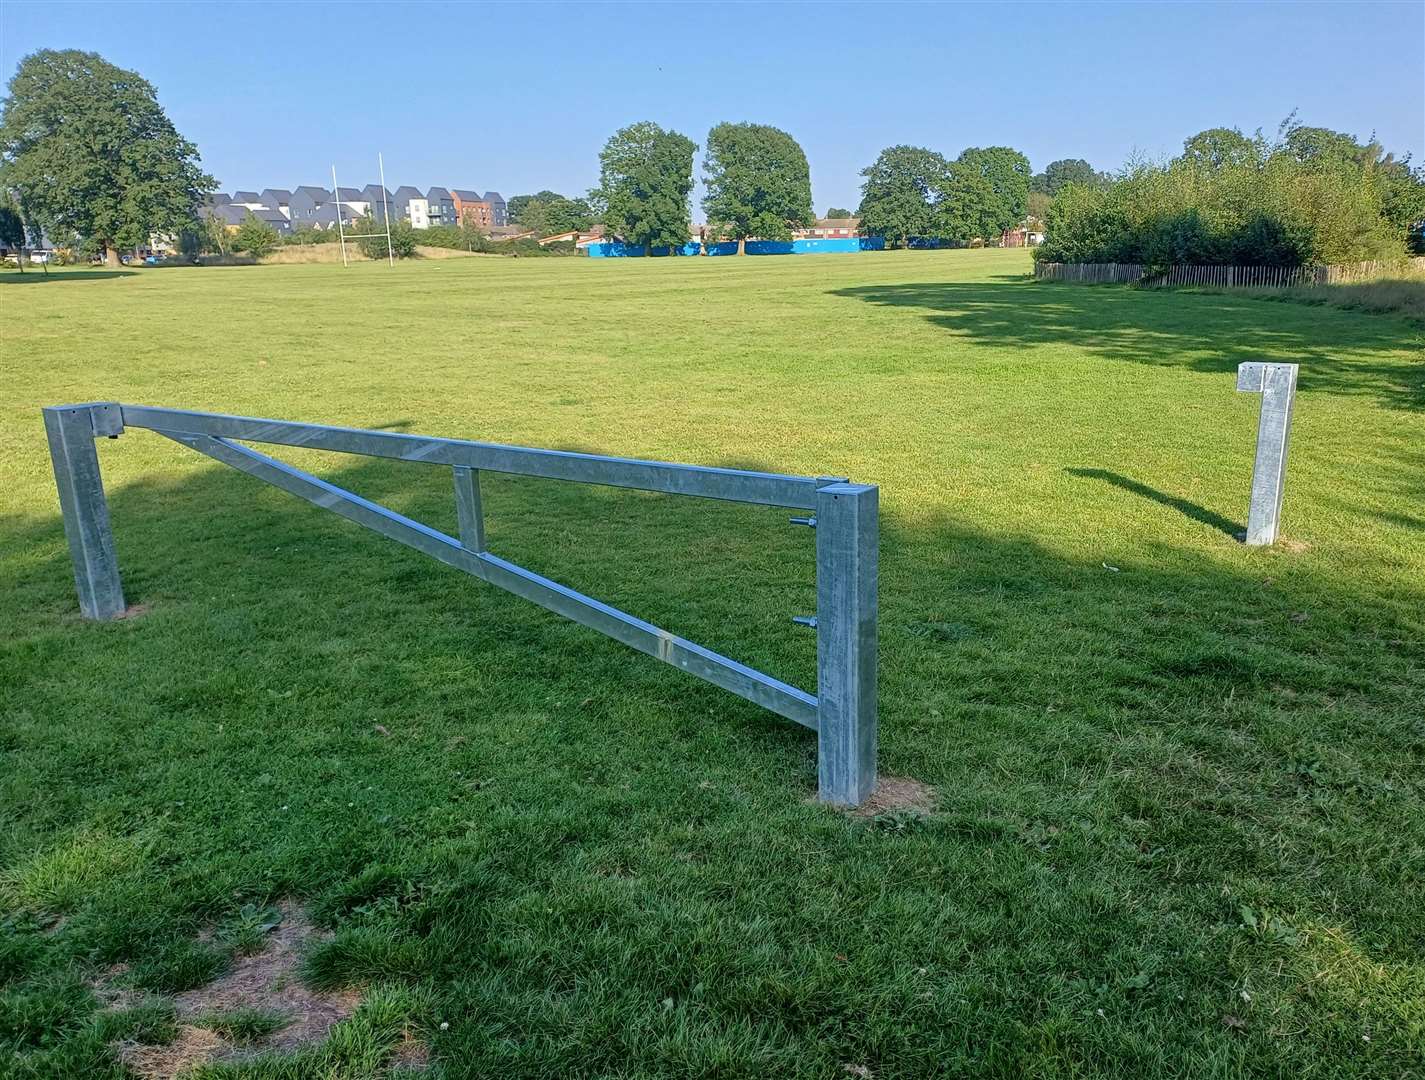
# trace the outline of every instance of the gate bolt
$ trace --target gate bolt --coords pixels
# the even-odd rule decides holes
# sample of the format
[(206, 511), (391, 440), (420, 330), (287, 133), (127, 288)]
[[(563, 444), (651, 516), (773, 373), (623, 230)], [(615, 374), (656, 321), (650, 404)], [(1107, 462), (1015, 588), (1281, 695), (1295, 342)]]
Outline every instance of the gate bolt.
[(815, 528), (817, 524), (817, 519), (813, 516), (807, 517), (793, 517), (789, 518), (789, 523), (796, 525), (800, 525)]
[(816, 616), (792, 616), (792, 623), (813, 628), (817, 628), (818, 621)]

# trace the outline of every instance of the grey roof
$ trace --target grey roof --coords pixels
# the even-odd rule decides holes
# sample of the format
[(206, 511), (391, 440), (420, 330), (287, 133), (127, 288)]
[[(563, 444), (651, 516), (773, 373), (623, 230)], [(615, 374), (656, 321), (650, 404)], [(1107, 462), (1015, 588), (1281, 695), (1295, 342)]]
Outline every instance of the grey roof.
[(205, 209), (204, 214), (213, 218), (226, 225), (240, 225), (252, 212), (244, 206), (229, 204), (222, 204)]
[(363, 198), (363, 191), (352, 187), (338, 187), (336, 197), (342, 201), (370, 201)]
[(289, 219), (277, 209), (263, 207), (249, 212), (255, 217), (270, 224), (277, 226), (279, 230), (291, 227)]
[(263, 189), (262, 196), (270, 196), (276, 199), (281, 203), (289, 202), (292, 194), (288, 189), (274, 188)]
[(260, 196), (255, 191), (234, 191), (231, 201), (239, 203), (252, 202), (261, 202)]
[(431, 187), (427, 193), (427, 199), (431, 201), (444, 200), (449, 200), (451, 197), (449, 190), (442, 187)]
[(214, 192), (207, 196), (205, 200), (206, 204), (211, 206), (226, 205), (232, 201), (231, 196), (222, 192)]
[(304, 185), (294, 189), (294, 194), (299, 193), (304, 194), (313, 199), (314, 202), (323, 203), (333, 198), (331, 191), (319, 186)]
[(479, 192), (462, 189), (452, 189), (452, 194), (464, 201), (476, 202), (483, 201), (483, 199)]
[(385, 194), (388, 198), (391, 193), (379, 184), (368, 184), (362, 190), (363, 195), (369, 193), (375, 198)]
[(485, 193), (484, 197), (484, 201), (495, 203), (499, 203), (504, 201), (499, 192), (490, 191)]
[(310, 224), (326, 226), (335, 225), (338, 219), (338, 213), (341, 212), (341, 221), (346, 224), (354, 219), (354, 213), (349, 209), (342, 209), (340, 204), (334, 201), (329, 201), (316, 208), (311, 218), (307, 219)]
[(403, 200), (426, 198), (418, 188), (407, 185), (398, 187), (394, 192), (392, 198), (398, 201)]

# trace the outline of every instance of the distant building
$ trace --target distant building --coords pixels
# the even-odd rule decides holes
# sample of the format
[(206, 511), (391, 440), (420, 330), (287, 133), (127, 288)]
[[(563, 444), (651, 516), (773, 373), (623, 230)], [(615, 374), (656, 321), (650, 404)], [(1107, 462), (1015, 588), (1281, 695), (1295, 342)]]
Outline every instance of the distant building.
[(816, 220), (813, 225), (807, 228), (793, 231), (793, 237), (799, 239), (815, 239), (848, 238), (858, 235), (859, 217), (848, 218), (821, 218)]
[(490, 229), (494, 224), (492, 207), (479, 192), (465, 189), (451, 189), (457, 223), (479, 229)]
[(204, 206), (211, 206), (226, 205), (232, 202), (231, 196), (222, 192), (216, 192), (206, 196)]
[(331, 202), (333, 198), (332, 192), (320, 186), (300, 186), (292, 192), (289, 202), (292, 223), (299, 225), (313, 225), (317, 209)]
[(286, 189), (266, 188), (259, 194), (265, 206), (280, 211), (289, 221), (291, 218), (291, 210), (290, 205), (292, 193)]
[(227, 231), (232, 232), (250, 218), (255, 218), (268, 224), (281, 234), (289, 234), (292, 229), (291, 221), (279, 211), (263, 205), (253, 209), (235, 202), (207, 208), (203, 211), (204, 215), (218, 221)]
[(371, 204), (364, 196), (362, 191), (351, 187), (338, 187), (333, 198), (357, 217), (367, 216), (370, 211)]
[(361, 198), (368, 203), (370, 216), (376, 221), (384, 223), (388, 206), (393, 210), (391, 193), (379, 184), (369, 184), (361, 191)]
[(409, 186), (400, 186), (393, 192), (391, 205), (393, 218), (404, 218), (416, 229), (427, 229), (431, 224), (427, 198), (416, 188)]
[(508, 222), (506, 202), (498, 192), (488, 191), (484, 195), (483, 200), (490, 205), (491, 223), (493, 227), (506, 226)]
[(259, 209), (265, 205), (261, 197), (258, 193), (250, 191), (235, 191), (230, 201), (231, 204), (245, 207), (252, 210)]
[(442, 187), (431, 187), (426, 194), (429, 218), (432, 226), (445, 226), (456, 225), (460, 223), (456, 215), (455, 204), (452, 196), (449, 190)]

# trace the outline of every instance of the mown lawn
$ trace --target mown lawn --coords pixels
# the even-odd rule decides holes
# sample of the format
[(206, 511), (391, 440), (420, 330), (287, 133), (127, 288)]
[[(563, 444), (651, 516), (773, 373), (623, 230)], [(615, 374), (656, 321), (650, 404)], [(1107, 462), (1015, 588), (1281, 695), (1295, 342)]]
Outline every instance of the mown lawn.
[[(293, 897), (336, 933), (307, 963), (316, 985), (374, 987), (343, 1039), (296, 1064), (221, 1071), (221, 1076), (376, 1076), (404, 1025), (421, 1034), (447, 1077), (1425, 1076), (1425, 338), (1404, 319), (1233, 297), (1033, 283), (1021, 252), (927, 252), (745, 260), (459, 260), (411, 263), (4, 276), (0, 388), (0, 1074), (34, 1078), (118, 1076), (111, 1040), (172, 1037), (162, 999), (126, 1013), (100, 1012), (89, 981), (118, 964), (131, 983), (167, 994), (210, 979), (253, 910)], [(103, 626), (80, 621), (39, 416), (41, 405), (102, 398), (852, 479), (881, 485), (881, 770), (937, 789), (936, 813), (859, 818), (815, 805), (814, 738), (803, 729), (141, 430), (100, 445), (126, 593), (143, 615)], [(812, 539), (786, 512), (486, 475), (486, 511), (495, 552), (810, 689), (815, 636), (788, 621), (814, 609)], [(1235, 365), (1250, 358), (1302, 363), (1282, 544), (1268, 551), (1241, 547), (1259, 398), (1234, 392)], [(447, 469), (273, 450), (436, 527), (455, 529)]]

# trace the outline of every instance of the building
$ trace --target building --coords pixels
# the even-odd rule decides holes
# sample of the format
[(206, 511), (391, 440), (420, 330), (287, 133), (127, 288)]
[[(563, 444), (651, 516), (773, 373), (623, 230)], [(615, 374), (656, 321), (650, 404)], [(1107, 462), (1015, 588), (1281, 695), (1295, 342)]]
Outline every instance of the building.
[(479, 229), (488, 229), (494, 225), (492, 207), (479, 192), (465, 189), (450, 189), (457, 223)]
[(508, 224), (507, 209), (506, 202), (498, 192), (488, 191), (484, 194), (484, 201), (490, 205), (491, 222), (492, 226), (504, 226)]
[(292, 230), (292, 225), (288, 218), (278, 210), (264, 206), (253, 209), (235, 202), (206, 208), (204, 214), (220, 223), (228, 232), (233, 232), (250, 218), (255, 218), (268, 224), (280, 234), (289, 234)]
[(315, 216), (318, 208), (331, 202), (333, 198), (332, 192), (320, 186), (300, 186), (291, 193), (289, 204), (291, 221), (297, 225), (311, 225), (315, 223)]
[(231, 205), (237, 205), (253, 210), (257, 210), (265, 205), (260, 195), (255, 191), (235, 191), (230, 201)]
[(334, 200), (338, 202), (348, 210), (356, 217), (366, 217), (370, 211), (370, 202), (365, 199), (362, 191), (351, 187), (338, 187), (334, 195)]
[(216, 192), (207, 196), (205, 200), (205, 206), (211, 206), (226, 205), (232, 202), (231, 196), (225, 193), (220, 192)]
[(406, 219), (415, 229), (427, 229), (431, 223), (427, 198), (418, 189), (411, 186), (400, 186), (392, 194), (392, 209), (393, 217)]
[(793, 236), (797, 239), (840, 239), (858, 236), (859, 217), (849, 218), (818, 218), (811, 227), (794, 231)]
[(447, 226), (459, 224), (452, 195), (449, 190), (442, 187), (431, 187), (426, 194), (428, 213), (432, 226)]
[(369, 184), (360, 192), (360, 198), (368, 204), (370, 216), (376, 221), (384, 223), (386, 219), (387, 208), (391, 206), (393, 210), (391, 193), (381, 185), (375, 184)]
[(291, 218), (290, 202), (293, 194), (286, 189), (267, 188), (262, 191), (260, 195), (264, 206), (280, 211), (290, 222)]

